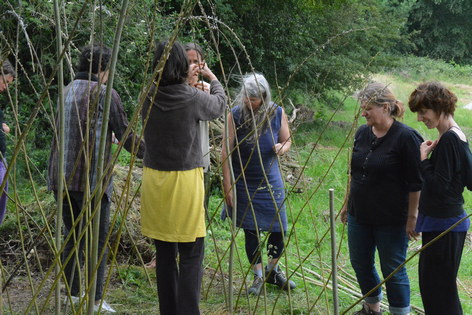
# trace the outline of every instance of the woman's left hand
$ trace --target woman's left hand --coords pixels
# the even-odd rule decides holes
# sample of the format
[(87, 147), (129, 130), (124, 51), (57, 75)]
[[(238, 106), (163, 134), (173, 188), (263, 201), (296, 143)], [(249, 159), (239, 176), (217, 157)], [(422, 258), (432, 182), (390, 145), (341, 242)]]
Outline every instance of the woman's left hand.
[(273, 146), (274, 153), (275, 152), (277, 155), (282, 156), (286, 151), (286, 149), (283, 144), (279, 143), (278, 143)]
[(208, 63), (202, 63), (204, 64), (200, 65), (200, 72), (203, 76), (204, 77), (210, 81), (215, 80), (217, 80), (217, 78), (209, 68), (207, 64)]
[(420, 235), (420, 233), (416, 232), (416, 224), (417, 218), (415, 217), (409, 216), (407, 220), (406, 228), (406, 232), (408, 237), (410, 241), (415, 240), (415, 242)]
[(207, 93), (210, 93), (210, 84), (204, 81), (199, 81), (194, 84), (194, 87)]
[(339, 216), (342, 223), (345, 224), (348, 222), (348, 213), (347, 208), (346, 206), (342, 206), (344, 207), (342, 208)]

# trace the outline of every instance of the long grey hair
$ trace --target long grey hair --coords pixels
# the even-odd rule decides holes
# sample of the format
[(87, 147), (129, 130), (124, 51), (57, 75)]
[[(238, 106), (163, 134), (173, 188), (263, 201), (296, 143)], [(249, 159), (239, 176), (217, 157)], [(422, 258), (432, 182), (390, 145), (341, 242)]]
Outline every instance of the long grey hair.
[[(247, 140), (249, 142), (254, 143), (257, 137), (268, 128), (270, 120), (274, 114), (274, 107), (272, 101), (270, 88), (266, 79), (262, 74), (254, 72), (244, 75), (241, 80), (241, 88), (235, 99), (235, 104), (241, 105), (241, 123), (243, 128), (247, 128), (250, 131)], [(258, 98), (262, 100), (262, 104), (258, 109), (254, 111), (247, 100), (250, 98)]]

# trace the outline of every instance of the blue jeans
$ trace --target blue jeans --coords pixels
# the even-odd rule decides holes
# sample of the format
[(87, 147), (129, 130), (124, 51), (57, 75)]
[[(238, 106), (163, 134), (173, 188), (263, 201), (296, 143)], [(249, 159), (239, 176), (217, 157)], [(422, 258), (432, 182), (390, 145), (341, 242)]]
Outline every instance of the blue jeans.
[[(380, 283), (380, 279), (375, 266), (375, 250), (377, 249), (379, 254), (381, 269), (384, 278), (388, 277), (399, 265), (405, 261), (408, 244), (408, 239), (405, 229), (405, 225), (380, 226), (369, 224), (359, 224), (353, 216), (348, 215), (348, 240), (351, 264), (354, 270), (363, 295), (364, 295)], [(405, 267), (403, 267), (386, 282), (387, 293), (389, 304), (389, 311), (395, 315), (402, 315), (410, 313), (410, 288), (409, 281)], [(382, 292), (380, 287), (364, 299), (367, 303), (374, 304), (381, 301), (382, 297)]]

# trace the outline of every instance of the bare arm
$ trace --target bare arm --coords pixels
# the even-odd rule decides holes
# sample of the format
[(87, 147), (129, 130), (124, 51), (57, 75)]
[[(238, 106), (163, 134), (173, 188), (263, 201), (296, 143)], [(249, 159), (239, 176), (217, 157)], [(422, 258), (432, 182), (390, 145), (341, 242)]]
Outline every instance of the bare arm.
[[(232, 185), (231, 180), (231, 176), (229, 163), (231, 163), (230, 158), (227, 152), (230, 152), (234, 149), (235, 137), (233, 118), (231, 113), (229, 113), (227, 118), (228, 130), (228, 139), (225, 133), (223, 135), (221, 157), (222, 163), (223, 177), (223, 181), (224, 195), (227, 205), (231, 207), (233, 206), (233, 198), (231, 186)], [(229, 145), (229, 149), (228, 151), (227, 142)]]
[(344, 198), (343, 205), (340, 212), (339, 216), (342, 223), (345, 224), (348, 222), (348, 205), (350, 189), (351, 175), (349, 170), (348, 173), (348, 181)]
[(291, 138), (290, 131), (288, 123), (288, 119), (285, 113), (282, 108), (282, 118), (281, 127), (279, 133), (279, 143), (275, 144), (274, 147), (274, 151), (275, 151), (277, 155), (282, 155), (284, 154), (290, 149), (291, 145)]
[(410, 192), (409, 194), (408, 211), (408, 217), (407, 221), (406, 230), (408, 237), (411, 240), (416, 240), (417, 238), (420, 234), (416, 232), (415, 227), (416, 229), (416, 224), (418, 212), (419, 201), (420, 195), (420, 191), (416, 191), (418, 192)]

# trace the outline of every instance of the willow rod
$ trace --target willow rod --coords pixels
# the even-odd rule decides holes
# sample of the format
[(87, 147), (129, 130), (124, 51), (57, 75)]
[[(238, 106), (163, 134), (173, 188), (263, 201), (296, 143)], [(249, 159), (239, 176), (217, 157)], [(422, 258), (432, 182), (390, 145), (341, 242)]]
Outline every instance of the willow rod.
[[(63, 209), (63, 191), (64, 187), (63, 183), (64, 171), (64, 161), (65, 143), (64, 139), (65, 125), (64, 98), (63, 91), (64, 87), (63, 74), (63, 62), (61, 57), (61, 53), (63, 49), (62, 39), (62, 35), (59, 5), (58, 0), (54, 0), (54, 12), (56, 23), (55, 22), (56, 38), (56, 45), (58, 57), (58, 65), (57, 76), (58, 80), (57, 84), (58, 88), (58, 109), (59, 129), (58, 146), (59, 144), (58, 153), (59, 153), (57, 181), (58, 185), (57, 194), (56, 230), (56, 238), (55, 236), (56, 249), (61, 248), (62, 215)], [(60, 286), (56, 286), (55, 291), (55, 314), (59, 315), (61, 313), (60, 300)], [(59, 260), (56, 266), (56, 278), (61, 277), (61, 266)], [(58, 255), (57, 250), (55, 255)]]
[[(101, 129), (101, 133), (98, 156), (98, 161), (96, 177), (97, 179), (101, 179), (103, 173), (105, 149), (108, 127), (109, 115), (111, 104), (111, 96), (118, 55), (119, 47), (120, 43), (128, 6), (128, 0), (123, 0), (114, 40), (111, 61), (110, 60), (109, 76), (106, 87), (105, 101), (103, 111), (103, 117)], [(101, 198), (103, 194), (103, 188), (102, 181), (98, 180), (95, 186), (96, 192), (94, 206), (96, 209), (93, 219), (92, 253), (91, 266), (93, 271), (91, 276), (92, 280), (92, 284), (89, 293), (89, 299), (87, 307), (87, 314), (92, 315), (94, 311), (96, 283), (96, 276), (98, 268), (98, 243), (100, 228), (99, 230), (101, 207)], [(106, 246), (102, 249), (106, 251)]]
[(330, 188), (329, 191), (330, 218), (331, 243), (331, 250), (332, 260), (331, 258), (332, 266), (332, 274), (331, 272), (332, 279), (334, 314), (337, 315), (339, 314), (338, 286), (337, 281), (337, 261), (336, 238), (335, 221), (334, 198), (334, 189)]

